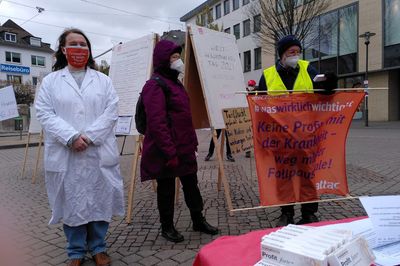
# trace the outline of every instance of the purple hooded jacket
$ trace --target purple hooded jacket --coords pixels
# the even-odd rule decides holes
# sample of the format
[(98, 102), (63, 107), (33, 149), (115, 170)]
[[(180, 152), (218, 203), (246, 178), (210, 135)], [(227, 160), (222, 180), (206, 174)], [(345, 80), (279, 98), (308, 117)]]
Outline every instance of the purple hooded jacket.
[[(162, 89), (155, 80), (148, 80), (142, 90), (142, 96), (146, 114), (147, 122), (143, 146), (140, 168), (142, 181), (158, 178), (172, 178), (197, 172), (197, 165), (195, 153), (198, 144), (197, 137), (192, 122), (192, 118), (189, 99), (187, 92), (181, 83), (177, 78), (179, 73), (175, 70), (170, 69), (170, 56), (174, 53), (182, 51), (182, 48), (170, 41), (162, 40), (155, 46), (153, 57), (154, 76), (158, 76), (165, 82), (170, 92), (167, 103), (166, 97)], [(166, 163), (176, 156), (179, 158), (179, 164), (176, 168), (168, 169)]]

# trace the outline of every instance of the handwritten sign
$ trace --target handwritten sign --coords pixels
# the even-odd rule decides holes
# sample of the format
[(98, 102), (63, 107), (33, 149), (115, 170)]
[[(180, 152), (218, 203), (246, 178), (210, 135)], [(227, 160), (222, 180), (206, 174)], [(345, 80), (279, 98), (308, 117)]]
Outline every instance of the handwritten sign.
[[(155, 35), (153, 34), (122, 44), (117, 45), (113, 49), (110, 70), (110, 76), (119, 97), (119, 116), (133, 116), (136, 108), (136, 104), (140, 93), (145, 83), (150, 78), (151, 72), (153, 48), (154, 50)], [(131, 135), (138, 135), (134, 121), (132, 121), (129, 133)]]
[(317, 200), (321, 194), (329, 194), (344, 195), (348, 194), (348, 189), (346, 173), (345, 150), (345, 142), (350, 123), (359, 103), (364, 96), (363, 92), (340, 92), (332, 95), (306, 94), (293, 94), (278, 96), (265, 95), (261, 96), (247, 96), (251, 115), (254, 139), (254, 147), (261, 202), (263, 206)]
[(13, 88), (12, 86), (7, 86), (7, 87), (0, 89), (0, 121), (6, 120), (12, 118), (17, 117), (19, 116), (17, 106), (16, 100)]
[(225, 126), (222, 114), (222, 109), (226, 108), (247, 107), (246, 99), (243, 94), (236, 94), (235, 92), (245, 90), (245, 85), (241, 61), (239, 57), (239, 52), (235, 37), (232, 35), (205, 28), (195, 26), (191, 26), (191, 30), (194, 52), (205, 98), (208, 112), (211, 126), (217, 129), (223, 129)]
[(233, 154), (247, 151), (251, 150), (253, 146), (251, 118), (248, 108), (230, 108), (226, 109), (223, 109), (223, 116), (226, 129), (228, 137), (230, 147)]

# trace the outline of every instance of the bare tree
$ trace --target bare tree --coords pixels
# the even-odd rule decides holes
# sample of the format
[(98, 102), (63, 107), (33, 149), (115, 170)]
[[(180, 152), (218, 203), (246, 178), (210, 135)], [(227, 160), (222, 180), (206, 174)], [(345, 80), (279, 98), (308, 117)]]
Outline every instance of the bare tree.
[(319, 33), (312, 30), (319, 15), (323, 14), (328, 8), (331, 0), (260, 0), (258, 1), (254, 1), (248, 10), (250, 16), (254, 18), (260, 15), (257, 26), (258, 30), (254, 34), (255, 41), (267, 51), (273, 52), (277, 41), (284, 36), (289, 35), (294, 35), (301, 41), (306, 41), (306, 46), (313, 44)]

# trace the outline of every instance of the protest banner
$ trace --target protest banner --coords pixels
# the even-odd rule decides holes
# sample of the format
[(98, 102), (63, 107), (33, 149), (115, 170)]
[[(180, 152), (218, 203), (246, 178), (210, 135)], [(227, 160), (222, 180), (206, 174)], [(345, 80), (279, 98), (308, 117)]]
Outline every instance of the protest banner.
[(332, 95), (310, 94), (291, 94), (276, 96), (265, 95), (259, 96), (251, 95), (247, 96), (252, 120), (253, 136), (256, 164), (260, 195), (260, 205), (267, 206), (299, 202), (318, 200), (320, 195), (324, 194), (345, 195), (349, 193), (346, 174), (345, 147), (346, 138), (353, 115), (364, 96), (364, 92), (339, 92)]
[(223, 117), (232, 154), (249, 151), (253, 148), (253, 141), (251, 125), (251, 119), (250, 114), (248, 108), (228, 108), (223, 110)]

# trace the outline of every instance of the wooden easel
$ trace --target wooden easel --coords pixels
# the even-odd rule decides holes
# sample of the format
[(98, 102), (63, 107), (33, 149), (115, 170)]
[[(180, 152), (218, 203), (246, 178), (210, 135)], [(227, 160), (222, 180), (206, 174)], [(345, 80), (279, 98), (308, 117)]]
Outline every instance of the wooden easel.
[(43, 139), (43, 131), (41, 131), (39, 139), (39, 143), (37, 153), (37, 157), (35, 167), (35, 169), (32, 176), (32, 183), (33, 185), (36, 181), (36, 176), (38, 168), (40, 158), (41, 150)]
[[(218, 174), (218, 178), (217, 183), (219, 192), (221, 189), (221, 182), (224, 186), (224, 192), (226, 201), (230, 215), (233, 215), (232, 210), (233, 210), (229, 184), (226, 177), (224, 169), (223, 159), (221, 151), (223, 151), (223, 145), (219, 145), (215, 128), (210, 125), (211, 117), (210, 119), (210, 114), (207, 108), (207, 99), (204, 95), (203, 89), (205, 85), (200, 72), (198, 71), (199, 67), (199, 63), (196, 59), (194, 50), (195, 46), (192, 40), (191, 28), (189, 26), (186, 34), (185, 55), (185, 68), (184, 85), (188, 92), (191, 102), (191, 107), (193, 118), (193, 124), (196, 129), (203, 128), (212, 128), (212, 136), (215, 146), (217, 156)], [(223, 143), (225, 136), (225, 130), (222, 129), (221, 143)]]
[[(126, 219), (126, 223), (130, 224), (133, 210), (134, 196), (136, 185), (137, 174), (136, 176), (138, 165), (140, 155), (141, 157), (142, 145), (144, 136), (142, 135), (138, 135), (136, 136), (135, 137), (135, 147), (132, 164), (131, 172), (131, 176), (128, 189), (128, 202)], [(180, 185), (179, 178), (176, 178), (176, 186), (175, 199), (175, 203), (177, 203), (179, 199), (179, 189)], [(157, 189), (157, 185), (156, 180), (152, 179), (152, 188), (155, 193)]]

